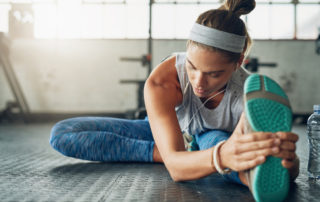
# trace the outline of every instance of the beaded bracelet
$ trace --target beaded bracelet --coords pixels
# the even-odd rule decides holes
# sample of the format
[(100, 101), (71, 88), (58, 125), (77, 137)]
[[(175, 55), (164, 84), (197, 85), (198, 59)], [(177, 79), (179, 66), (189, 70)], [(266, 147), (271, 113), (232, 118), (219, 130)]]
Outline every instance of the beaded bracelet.
[(218, 155), (219, 149), (224, 142), (225, 142), (225, 140), (220, 142), (214, 147), (213, 152), (213, 163), (215, 167), (219, 174), (220, 173), (222, 175), (227, 174), (231, 172), (231, 169), (227, 168), (223, 169), (220, 167)]

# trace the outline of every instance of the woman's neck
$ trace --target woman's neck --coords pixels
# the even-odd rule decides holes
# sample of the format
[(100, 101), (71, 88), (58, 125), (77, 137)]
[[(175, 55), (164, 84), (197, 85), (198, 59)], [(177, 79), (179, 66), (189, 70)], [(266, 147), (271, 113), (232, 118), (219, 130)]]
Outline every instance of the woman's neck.
[(226, 90), (227, 85), (226, 85), (220, 89), (219, 90), (215, 92), (216, 93), (210, 96), (214, 96), (209, 100), (207, 100), (211, 97), (209, 96), (210, 97), (206, 97), (200, 98), (200, 99), (202, 103), (205, 103), (205, 107), (209, 109), (213, 109), (217, 107), (219, 105), (223, 98), (224, 94)]

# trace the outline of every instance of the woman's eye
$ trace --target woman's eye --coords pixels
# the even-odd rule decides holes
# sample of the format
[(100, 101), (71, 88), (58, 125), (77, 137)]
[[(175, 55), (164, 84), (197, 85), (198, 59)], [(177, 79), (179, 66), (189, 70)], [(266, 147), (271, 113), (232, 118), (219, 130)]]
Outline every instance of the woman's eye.
[(215, 78), (217, 78), (221, 75), (219, 74), (210, 74), (210, 77)]

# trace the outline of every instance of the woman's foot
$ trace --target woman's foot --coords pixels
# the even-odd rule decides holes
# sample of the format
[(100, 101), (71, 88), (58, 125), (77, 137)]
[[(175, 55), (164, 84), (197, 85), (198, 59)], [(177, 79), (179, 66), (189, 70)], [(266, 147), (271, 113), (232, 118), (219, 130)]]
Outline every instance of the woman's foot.
[[(245, 83), (244, 94), (244, 102), (245, 106), (244, 110), (245, 114), (244, 127), (245, 133), (249, 131), (257, 132), (258, 131), (275, 133), (279, 131), (284, 131), (288, 132), (291, 130), (292, 114), (288, 98), (286, 94), (276, 82), (266, 76), (261, 76), (257, 74), (252, 74), (247, 79)], [(287, 196), (289, 189), (289, 174), (287, 169), (282, 166), (281, 161), (283, 159), (269, 155), (263, 164), (259, 165), (247, 172), (239, 173), (239, 177), (242, 177), (244, 184), (247, 184), (250, 189), (251, 190), (256, 201), (282, 201)]]

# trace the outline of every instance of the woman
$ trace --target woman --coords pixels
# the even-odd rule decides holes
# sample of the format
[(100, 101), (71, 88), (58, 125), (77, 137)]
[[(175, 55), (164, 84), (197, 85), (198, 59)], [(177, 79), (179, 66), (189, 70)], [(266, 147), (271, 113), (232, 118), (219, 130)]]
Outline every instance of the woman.
[[(291, 131), (291, 113), (287, 98), (281, 89), (270, 78), (253, 75), (248, 80), (248, 73), (241, 67), (245, 54), (249, 50), (251, 41), (240, 15), (250, 13), (255, 7), (255, 0), (228, 0), (221, 8), (207, 11), (199, 16), (190, 33), (186, 53), (178, 53), (163, 62), (152, 72), (145, 85), (145, 102), (148, 115), (148, 119), (142, 120), (125, 120), (121, 119), (92, 117), (68, 119), (56, 124), (52, 131), (50, 142), (54, 148), (65, 155), (88, 160), (103, 161), (124, 161), (163, 162), (174, 181), (180, 181), (198, 179), (209, 175), (215, 172), (219, 172), (228, 180), (249, 186), (256, 200), (275, 199), (283, 199), (288, 192), (289, 174), (293, 180), (298, 174), (298, 162), (295, 152), (295, 143), (298, 138), (294, 133), (280, 131)], [(259, 128), (255, 121), (256, 107), (252, 107), (251, 103), (260, 107), (260, 96), (266, 101), (272, 100), (273, 104), (266, 105), (276, 107), (277, 111), (286, 109), (288, 113), (281, 114), (280, 121), (286, 122), (287, 127), (283, 129), (270, 123), (265, 124), (266, 128)], [(263, 176), (272, 173), (280, 176), (285, 185), (277, 187), (276, 195), (260, 189), (262, 185), (259, 184)], [(260, 115), (256, 120), (274, 118), (274, 114)], [(268, 181), (270, 186), (279, 185)], [(268, 156), (272, 156), (271, 160), (275, 161), (266, 160)], [(263, 90), (269, 93), (261, 93), (259, 89)], [(280, 95), (284, 94), (282, 99), (277, 99)], [(247, 79), (247, 86), (243, 86)], [(243, 105), (246, 109), (243, 114)], [(263, 108), (258, 112), (267, 110)], [(243, 104), (243, 98), (247, 99)], [(272, 165), (276, 168), (274, 172)]]

